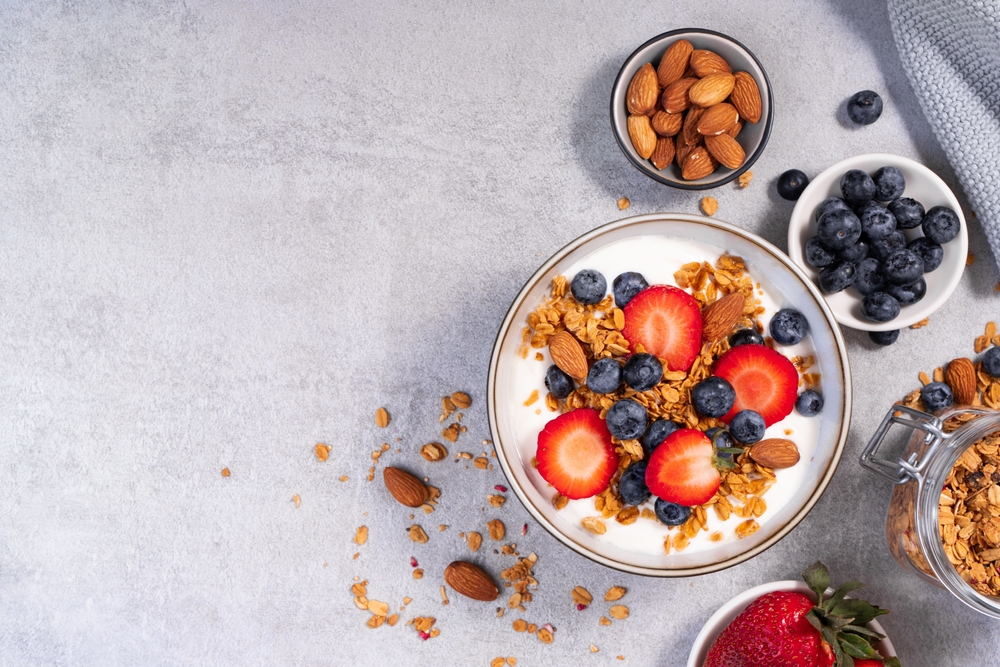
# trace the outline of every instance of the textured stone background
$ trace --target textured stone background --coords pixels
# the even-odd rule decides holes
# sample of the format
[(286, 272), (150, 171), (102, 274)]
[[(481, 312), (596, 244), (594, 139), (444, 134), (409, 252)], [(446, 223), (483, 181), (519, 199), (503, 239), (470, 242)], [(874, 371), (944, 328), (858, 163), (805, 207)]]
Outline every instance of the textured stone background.
[[(916, 373), (972, 352), (972, 339), (997, 312), (996, 273), (976, 223), (969, 240), (979, 259), (926, 329), (904, 332), (897, 346), (875, 350), (866, 335), (846, 330), (855, 383), (855, 414), (843, 463), (817, 507), (788, 537), (758, 558), (725, 572), (686, 580), (650, 580), (608, 570), (562, 548), (513, 500), (500, 510), (479, 508), (502, 473), (420, 460), (416, 448), (438, 435), (438, 397), (460, 388), (474, 396), (466, 434), (452, 450), (479, 453), (488, 431), (483, 398), (492, 339), (515, 293), (543, 260), (575, 236), (623, 215), (614, 202), (627, 195), (631, 213), (697, 210), (698, 195), (663, 188), (629, 166), (610, 135), (606, 101), (617, 69), (634, 47), (666, 29), (698, 25), (733, 35), (755, 52), (771, 76), (777, 108), (773, 134), (750, 189), (720, 188), (718, 215), (782, 246), (791, 205), (775, 196), (774, 179), (793, 165), (811, 174), (855, 153), (886, 152), (917, 158), (958, 187), (903, 74), (883, 5), (862, 0), (657, 3), (644, 1), (597, 3), (191, 2), (10, 2), (0, 5), (0, 653), (0, 665), (487, 665), (495, 655), (516, 655), (519, 665), (588, 664), (682, 665), (700, 625), (729, 597), (761, 582), (791, 578), (819, 557), (842, 579), (866, 579), (873, 600), (895, 611), (883, 621), (906, 665), (987, 664), (1000, 648), (996, 624), (899, 568), (887, 553), (882, 524), (891, 486), (857, 466), (857, 455), (891, 402), (917, 385)], [(537, 552), (539, 589), (526, 618), (557, 627), (555, 644), (546, 647), (494, 617), (494, 606), (455, 598), (444, 608), (437, 593), (444, 564), (467, 551), (457, 532), (480, 529), (492, 515), (530, 532), (516, 540), (522, 553)], [(407, 538), (408, 513), (365, 479), (371, 452), (385, 441), (394, 447), (383, 459), (419, 469), (444, 491), (437, 513), (420, 519), (432, 540), (417, 546)], [(369, 580), (369, 596), (396, 605), (413, 598), (403, 617), (434, 615), (442, 635), (424, 643), (405, 625), (369, 630), (349, 591), (354, 576)], [(614, 583), (629, 587), (630, 619), (599, 628), (602, 604), (577, 613), (568, 593), (577, 584), (599, 593)], [(862, 87), (880, 91), (887, 105), (881, 121), (863, 129), (846, 125), (843, 102)], [(483, 550), (479, 560), (495, 572), (512, 560)], [(381, 404), (393, 414), (388, 430), (376, 429), (373, 415)], [(410, 578), (410, 555), (429, 573), (419, 582)], [(333, 447), (325, 464), (312, 455), (317, 441)], [(366, 546), (350, 541), (359, 525), (371, 527)]]

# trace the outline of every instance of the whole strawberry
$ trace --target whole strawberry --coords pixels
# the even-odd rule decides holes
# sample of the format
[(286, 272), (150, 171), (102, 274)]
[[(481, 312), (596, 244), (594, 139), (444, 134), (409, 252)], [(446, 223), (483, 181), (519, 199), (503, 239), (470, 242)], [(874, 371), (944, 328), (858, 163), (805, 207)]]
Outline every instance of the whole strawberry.
[(872, 646), (884, 637), (866, 628), (871, 619), (889, 612), (861, 600), (845, 599), (846, 594), (864, 585), (856, 582), (843, 583), (829, 598), (824, 597), (829, 584), (829, 572), (822, 563), (817, 562), (803, 573), (803, 578), (816, 595), (817, 605), (811, 596), (802, 593), (786, 591), (771, 592), (756, 599), (721, 633), (707, 653), (704, 667), (834, 667), (855, 667), (855, 657), (862, 666), (873, 660), (886, 667), (899, 667), (897, 658), (883, 659)]

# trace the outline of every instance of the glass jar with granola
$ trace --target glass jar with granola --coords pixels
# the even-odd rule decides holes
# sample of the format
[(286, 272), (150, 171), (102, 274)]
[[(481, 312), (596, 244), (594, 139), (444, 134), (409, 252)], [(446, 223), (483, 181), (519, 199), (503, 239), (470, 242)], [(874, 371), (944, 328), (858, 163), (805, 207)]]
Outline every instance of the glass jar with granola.
[[(895, 482), (887, 516), (886, 533), (890, 552), (904, 568), (946, 589), (972, 609), (1000, 619), (1000, 411), (977, 407), (954, 408), (936, 416), (906, 405), (894, 405), (862, 453), (861, 465)], [(885, 457), (887, 437), (893, 424), (913, 429), (901, 456)]]

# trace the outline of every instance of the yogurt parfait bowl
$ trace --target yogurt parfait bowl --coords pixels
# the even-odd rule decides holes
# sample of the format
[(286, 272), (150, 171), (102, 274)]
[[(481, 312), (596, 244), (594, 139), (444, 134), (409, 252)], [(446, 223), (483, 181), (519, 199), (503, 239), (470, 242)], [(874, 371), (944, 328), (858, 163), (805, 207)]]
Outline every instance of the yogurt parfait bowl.
[[(515, 494), (539, 523), (566, 546), (595, 561), (620, 570), (652, 576), (689, 576), (724, 569), (754, 556), (780, 540), (807, 514), (826, 488), (839, 462), (850, 422), (851, 382), (844, 342), (829, 307), (806, 275), (772, 244), (729, 223), (697, 216), (663, 213), (628, 218), (604, 225), (573, 241), (545, 262), (519, 292), (500, 328), (492, 354), (488, 385), (488, 412), (498, 460)], [(803, 317), (808, 327), (789, 340), (785, 325), (790, 311)], [(602, 371), (620, 372), (625, 380), (602, 387)], [(713, 392), (720, 385), (730, 398), (719, 412)], [(806, 392), (823, 397), (820, 406), (801, 400)], [(686, 305), (684, 313), (662, 311), (675, 301)], [(697, 340), (689, 340), (681, 321), (689, 322)], [(675, 354), (678, 348), (694, 350), (680, 362)], [(696, 458), (684, 458), (689, 446)]]

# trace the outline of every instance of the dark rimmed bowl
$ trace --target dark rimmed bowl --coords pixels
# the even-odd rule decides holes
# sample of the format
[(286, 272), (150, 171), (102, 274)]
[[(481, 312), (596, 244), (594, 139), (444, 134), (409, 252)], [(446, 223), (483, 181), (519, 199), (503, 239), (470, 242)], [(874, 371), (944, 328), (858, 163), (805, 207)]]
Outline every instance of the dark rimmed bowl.
[[(773, 97), (769, 80), (760, 62), (744, 45), (729, 36), (709, 30), (693, 28), (686, 28), (666, 32), (651, 39), (641, 46), (626, 59), (614, 82), (611, 97), (611, 125), (617, 143), (628, 160), (640, 171), (654, 180), (669, 186), (687, 190), (705, 190), (721, 186), (737, 178), (751, 167), (764, 150), (770, 135), (773, 119)], [(762, 111), (760, 120), (755, 124), (745, 123), (737, 139), (743, 148), (747, 157), (743, 165), (735, 170), (720, 165), (710, 176), (696, 180), (686, 180), (681, 177), (680, 168), (673, 162), (662, 170), (657, 170), (648, 159), (643, 159), (633, 147), (627, 128), (628, 112), (626, 106), (627, 89), (635, 73), (646, 63), (657, 65), (668, 46), (679, 39), (688, 39), (696, 49), (711, 50), (723, 57), (734, 71), (746, 71), (754, 78), (761, 93)]]

